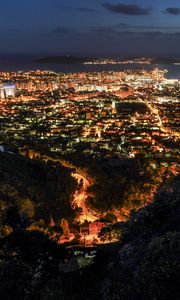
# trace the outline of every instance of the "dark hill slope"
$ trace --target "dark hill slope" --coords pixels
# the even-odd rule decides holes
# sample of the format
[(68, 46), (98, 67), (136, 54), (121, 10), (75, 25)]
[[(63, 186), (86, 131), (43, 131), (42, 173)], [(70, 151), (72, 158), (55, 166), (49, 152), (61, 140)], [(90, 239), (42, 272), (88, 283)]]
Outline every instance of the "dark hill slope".
[[(146, 207), (131, 215), (130, 221), (126, 224), (126, 228), (122, 239), (122, 243), (109, 250), (101, 261), (106, 267), (98, 280), (100, 283), (96, 287), (99, 292), (98, 295), (99, 299), (111, 299), (116, 300), (135, 299), (144, 299), (148, 300), (155, 299), (179, 299), (180, 295), (180, 177), (177, 177), (172, 184), (168, 186), (156, 195), (154, 203)], [(98, 299), (95, 295), (94, 299)]]
[[(71, 207), (70, 201), (76, 185), (75, 180), (70, 176), (70, 171), (59, 164), (52, 164), (51, 162), (45, 163), (38, 161), (34, 161), (18, 155), (14, 155), (6, 153), (0, 153), (0, 219), (1, 223), (6, 222), (6, 218), (11, 216), (17, 211), (26, 218), (26, 217), (32, 220), (38, 220), (42, 218), (45, 222), (49, 222), (50, 216), (52, 215), (54, 219), (58, 220), (63, 217), (68, 217), (73, 216), (73, 211)], [(13, 223), (13, 227), (17, 225)]]

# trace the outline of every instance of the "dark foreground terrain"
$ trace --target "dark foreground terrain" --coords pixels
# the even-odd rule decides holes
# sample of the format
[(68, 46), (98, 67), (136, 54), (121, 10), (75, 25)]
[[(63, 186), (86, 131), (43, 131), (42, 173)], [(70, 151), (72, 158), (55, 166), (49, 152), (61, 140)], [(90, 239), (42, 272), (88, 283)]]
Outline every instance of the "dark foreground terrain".
[[(177, 176), (158, 191), (152, 203), (136, 212), (132, 211), (128, 222), (116, 223), (106, 230), (114, 230), (118, 231), (120, 239), (118, 243), (95, 246), (96, 256), (93, 263), (83, 265), (80, 261), (80, 254), (75, 253), (75, 246), (59, 245), (56, 239), (58, 232), (57, 228), (48, 227), (52, 213), (54, 218), (58, 218), (57, 213), (63, 217), (71, 215), (71, 208), (68, 204), (76, 185), (66, 168), (60, 166), (55, 168), (50, 162), (46, 165), (20, 157), (13, 157), (2, 153), (0, 163), (0, 170), (1, 174), (0, 181), (0, 216), (1, 220), (0, 235), (0, 299), (13, 300), (57, 300), (61, 299), (68, 300), (123, 300), (130, 299), (135, 300), (144, 299), (148, 300), (155, 299), (180, 299), (180, 177)], [(80, 245), (79, 252), (83, 253), (86, 249)], [(60, 208), (56, 211), (57, 203)], [(60, 190), (55, 190), (58, 185)], [(61, 201), (67, 205), (61, 205)], [(72, 221), (69, 216), (68, 221)]]

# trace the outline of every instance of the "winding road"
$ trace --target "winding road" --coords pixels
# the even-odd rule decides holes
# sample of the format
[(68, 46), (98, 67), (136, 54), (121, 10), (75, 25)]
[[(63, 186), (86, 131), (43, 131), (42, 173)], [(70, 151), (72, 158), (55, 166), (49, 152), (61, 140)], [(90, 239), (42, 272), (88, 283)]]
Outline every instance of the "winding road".
[(98, 218), (97, 214), (93, 211), (87, 206), (88, 190), (88, 189), (90, 185), (90, 181), (84, 176), (79, 173), (72, 173), (72, 176), (78, 181), (79, 185), (81, 181), (82, 182), (82, 186), (74, 193), (74, 198), (72, 204), (72, 206), (73, 208), (78, 207), (82, 209), (82, 211), (78, 219), (79, 222), (82, 223), (87, 220), (89, 222), (93, 222), (97, 220)]
[[(80, 174), (82, 173), (76, 171), (76, 172), (71, 173), (71, 176), (75, 178), (80, 185), (81, 181), (82, 183), (81, 187), (76, 190), (74, 194), (74, 197), (72, 203), (72, 208), (74, 208), (75, 210), (76, 207), (81, 208), (82, 212), (81, 213), (76, 219), (80, 224), (84, 223), (84, 221), (93, 222), (97, 220), (100, 216), (94, 211), (93, 211), (89, 208), (87, 204), (88, 194), (88, 189), (91, 184), (89, 179), (86, 178), (84, 174)], [(69, 163), (64, 160), (60, 159), (56, 159), (45, 155), (44, 157), (43, 155), (43, 160), (46, 161), (51, 160), (49, 161), (57, 162), (61, 163), (64, 167), (75, 168), (74, 166), (70, 166), (67, 164)]]

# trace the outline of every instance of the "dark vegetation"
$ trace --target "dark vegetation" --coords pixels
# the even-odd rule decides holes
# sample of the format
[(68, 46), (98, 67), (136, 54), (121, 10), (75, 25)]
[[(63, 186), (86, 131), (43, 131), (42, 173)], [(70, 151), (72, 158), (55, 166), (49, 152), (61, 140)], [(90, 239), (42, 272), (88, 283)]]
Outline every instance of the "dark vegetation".
[(112, 159), (99, 159), (81, 156), (81, 159), (77, 153), (73, 155), (68, 159), (78, 166), (78, 165), (94, 179), (89, 189), (90, 195), (89, 204), (100, 213), (110, 212), (115, 209), (119, 209), (123, 208), (127, 210), (136, 209), (145, 204), (150, 200), (151, 194), (157, 188), (159, 188), (167, 176), (171, 176), (171, 163), (165, 168), (161, 162), (156, 160), (156, 161), (151, 158), (137, 157), (133, 159), (127, 159), (121, 160), (117, 158)]
[[(113, 221), (113, 225), (102, 229), (100, 234), (101, 238), (112, 233), (119, 237), (119, 243), (96, 246), (97, 254), (93, 265), (80, 269), (76, 260), (76, 266), (65, 272), (64, 265), (68, 264), (72, 257), (73, 249), (57, 243), (58, 234), (62, 235), (62, 229), (53, 227), (47, 230), (52, 215), (54, 219), (58, 222), (65, 217), (70, 220), (73, 214), (69, 201), (76, 185), (70, 174), (70, 170), (56, 163), (48, 162), (46, 163), (0, 152), (0, 218), (1, 222), (0, 233), (0, 299), (15, 300), (57, 300), (61, 299), (68, 300), (140, 300), (170, 300), (168, 299), (179, 300), (180, 292), (180, 176), (169, 178), (169, 182), (160, 183), (161, 188), (157, 192), (153, 202), (147, 206), (136, 211), (132, 210), (129, 221), (127, 222), (114, 223), (113, 215), (109, 214), (108, 218)], [(109, 198), (116, 207), (126, 202), (119, 202), (120, 196), (117, 185), (123, 188), (122, 179), (126, 189), (131, 196), (131, 187), (147, 182), (153, 186), (161, 177), (158, 172), (165, 174), (161, 167), (155, 168), (155, 162), (148, 159), (128, 160), (124, 161), (108, 160), (103, 165), (102, 161), (92, 161), (82, 158), (80, 164), (86, 172), (88, 164), (91, 176), (95, 176), (95, 181), (98, 185), (92, 193), (99, 195), (103, 193), (102, 207)], [(106, 191), (99, 190), (101, 183)], [(108, 198), (105, 193), (109, 193)], [(116, 192), (118, 196), (116, 201)], [(144, 196), (148, 195), (148, 191)]]
[(52, 216), (55, 222), (60, 222), (61, 218), (65, 217), (71, 220), (74, 216), (75, 212), (71, 207), (71, 202), (72, 196), (76, 187), (76, 181), (71, 177), (70, 170), (62, 166), (58, 163), (54, 164), (49, 161), (46, 163), (30, 159), (17, 155), (13, 155), (6, 153), (0, 153), (0, 220), (1, 224), (5, 224), (10, 226), (15, 229), (17, 228), (26, 227), (34, 222), (41, 220), (43, 220), (45, 224), (49, 224)]
[(135, 208), (142, 204), (146, 202), (144, 195), (150, 192), (151, 188), (154, 183), (154, 180), (156, 176), (156, 172), (151, 166), (152, 161), (132, 160), (127, 160), (125, 161), (118, 162), (113, 165), (110, 163), (106, 164), (102, 167), (100, 164), (99, 168), (99, 172), (96, 171), (94, 175), (95, 177), (95, 183), (90, 189), (91, 194), (92, 196), (90, 200), (91, 205), (101, 212), (105, 212), (112, 209), (128, 208)]
[(137, 101), (137, 103), (133, 102), (134, 103), (124, 102), (119, 102), (116, 106), (117, 111), (119, 112), (123, 111), (127, 111), (133, 113), (137, 112), (140, 113), (145, 113), (149, 110), (146, 104), (142, 103), (138, 103)]
[(0, 240), (1, 246), (0, 260), (1, 265), (0, 272), (0, 295), (1, 299), (14, 300), (28, 299), (42, 300), (46, 299), (89, 300), (118, 300), (135, 299), (149, 300), (153, 299), (162, 300), (179, 299), (180, 289), (180, 177), (176, 177), (174, 181), (158, 192), (153, 203), (137, 212), (132, 212), (129, 222), (118, 225), (121, 232), (121, 241), (115, 244), (102, 246), (97, 247), (98, 254), (94, 263), (91, 267), (65, 273), (59, 267), (65, 259), (68, 260), (68, 252), (61, 246), (59, 246), (42, 233), (34, 231), (28, 232), (20, 230), (16, 231)]
[[(113, 251), (113, 256), (110, 252), (107, 260), (106, 271), (102, 277), (99, 299), (114, 299), (171, 299), (179, 299), (180, 293), (180, 281), (179, 277), (180, 273), (180, 177), (178, 177), (169, 185), (168, 185), (157, 194), (153, 203), (146, 207), (141, 209), (137, 213), (132, 212), (129, 222), (125, 225), (121, 240), (121, 244), (115, 247)], [(122, 228), (119, 223), (119, 228)]]

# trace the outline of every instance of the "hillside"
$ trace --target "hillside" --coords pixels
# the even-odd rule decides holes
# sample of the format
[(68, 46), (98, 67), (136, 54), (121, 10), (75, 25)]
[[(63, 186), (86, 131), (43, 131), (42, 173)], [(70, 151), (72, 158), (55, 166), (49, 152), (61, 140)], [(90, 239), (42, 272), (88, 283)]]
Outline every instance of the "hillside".
[(80, 64), (85, 62), (89, 60), (88, 58), (79, 57), (69, 56), (49, 56), (51, 57), (46, 57), (33, 61), (37, 63), (41, 63), (58, 64)]
[[(42, 211), (56, 214), (51, 204), (55, 201), (62, 204), (61, 199), (58, 195), (63, 195), (62, 191), (66, 191), (63, 198), (70, 214), (68, 203), (74, 184), (68, 170), (61, 166), (53, 166), (51, 162), (46, 164), (20, 157), (7, 154), (2, 154), (0, 158), (1, 182), (1, 222), (6, 225), (0, 239), (0, 298), (10, 300), (32, 299), (43, 300), (55, 300), (59, 299), (70, 300), (124, 300), (129, 299), (136, 300), (140, 299), (145, 300), (155, 299), (160, 300), (179, 299), (180, 291), (180, 188), (180, 175), (165, 184), (158, 190), (152, 203), (136, 212), (132, 211), (128, 222), (116, 223), (102, 230), (100, 234), (101, 238), (109, 232), (119, 234), (119, 242), (112, 244), (107, 244), (95, 247), (97, 253), (93, 263), (88, 267), (80, 267), (80, 257), (75, 258), (73, 247), (68, 248), (59, 245), (43, 231), (37, 231), (35, 226), (31, 231), (24, 230), (22, 223), (24, 212), (32, 213), (33, 208), (26, 210), (22, 204), (27, 197), (37, 210), (36, 204), (39, 203)], [(6, 205), (15, 207), (21, 220), (20, 227), (17, 226), (17, 214), (7, 213)], [(64, 207), (57, 211), (64, 216)], [(58, 190), (55, 189), (56, 183), (58, 182)], [(8, 226), (15, 227), (11, 231)], [(52, 198), (46, 198), (46, 194)], [(21, 207), (18, 200), (20, 199)], [(73, 268), (71, 265), (73, 260)]]
[(159, 57), (152, 59), (152, 62), (150, 63), (155, 64), (169, 64), (180, 63), (180, 60), (178, 59), (166, 57)]
[(47, 224), (49, 224), (51, 217), (58, 223), (62, 217), (73, 218), (74, 212), (70, 205), (73, 193), (76, 187), (76, 181), (71, 177), (70, 170), (58, 164), (54, 164), (51, 162), (44, 163), (39, 161), (31, 160), (18, 155), (14, 155), (0, 152), (0, 224), (4, 223), (16, 228), (32, 223), (41, 219)]
[[(129, 221), (126, 225), (122, 232), (122, 239), (121, 243), (109, 252), (108, 259), (106, 256), (106, 267), (103, 274), (99, 280), (98, 290), (100, 290), (99, 299), (129, 299), (179, 299), (180, 291), (180, 211), (180, 177), (177, 177), (172, 183), (161, 190), (156, 196), (154, 202), (150, 205), (140, 210), (136, 213), (132, 213)], [(122, 228), (122, 224), (119, 224), (119, 228)]]

